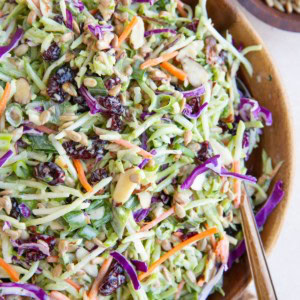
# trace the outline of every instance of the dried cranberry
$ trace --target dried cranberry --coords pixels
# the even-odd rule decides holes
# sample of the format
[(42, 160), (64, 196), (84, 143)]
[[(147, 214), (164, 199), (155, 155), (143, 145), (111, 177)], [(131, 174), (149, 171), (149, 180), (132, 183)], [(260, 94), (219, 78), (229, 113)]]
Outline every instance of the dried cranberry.
[(113, 77), (106, 80), (104, 84), (107, 89), (107, 90), (111, 90), (113, 88), (117, 85), (121, 83), (121, 82), (120, 78), (116, 76), (117, 77)]
[(77, 104), (81, 107), (78, 110), (78, 112), (84, 112), (89, 111), (89, 108), (84, 98), (80, 96), (76, 97), (74, 97), (69, 101), (73, 104)]
[(64, 92), (61, 86), (57, 81), (55, 76), (49, 79), (49, 81), (48, 85), (47, 92), (50, 98), (56, 102), (61, 103), (65, 101), (66, 99), (70, 97), (66, 92)]
[(111, 123), (109, 127), (107, 128), (110, 129), (114, 131), (120, 132), (122, 131), (124, 127), (124, 123), (121, 119), (120, 116), (117, 115), (113, 115), (111, 118)]
[(60, 24), (64, 24), (64, 19), (62, 15), (56, 15), (54, 18), (55, 21)]
[(90, 179), (90, 182), (93, 184), (100, 182), (101, 180), (108, 177), (108, 173), (106, 169), (102, 168), (100, 168), (92, 172)]
[(104, 296), (108, 296), (112, 294), (122, 285), (126, 282), (125, 272), (123, 268), (120, 264), (116, 263), (112, 265), (112, 266), (107, 274), (104, 278), (99, 288), (99, 293)]
[[(48, 244), (50, 252), (54, 249), (56, 243), (56, 239), (54, 237), (46, 235), (34, 234), (33, 233), (26, 241), (22, 240), (17, 240), (14, 242), (20, 245), (26, 243), (30, 244), (32, 243), (36, 243), (40, 240)], [(45, 259), (48, 256), (35, 248), (30, 249), (22, 250), (19, 254), (25, 257), (27, 263)]]
[(61, 52), (61, 50), (57, 43), (53, 42), (47, 50), (42, 55), (44, 60), (51, 62), (58, 60), (60, 56)]
[(171, 203), (171, 196), (166, 194), (163, 192), (161, 192), (159, 197), (162, 203), (163, 201), (163, 204), (168, 205), (172, 204)]
[(194, 32), (198, 31), (197, 30), (198, 24), (199, 24), (199, 20), (196, 20), (192, 22), (187, 25), (186, 28)]
[(65, 65), (63, 66), (57, 70), (55, 76), (56, 80), (59, 84), (63, 84), (67, 82), (71, 82), (74, 79), (75, 75), (73, 70), (67, 65)]
[(187, 233), (186, 233), (181, 236), (181, 240), (184, 241), (198, 234), (198, 232), (189, 232)]
[(191, 99), (188, 102), (188, 104), (192, 109), (191, 113), (194, 114), (198, 112), (200, 108), (201, 104), (201, 98), (199, 97), (195, 97)]
[(107, 143), (104, 141), (99, 139), (95, 139), (94, 141), (93, 139), (92, 145), (88, 147), (83, 146), (80, 144), (72, 141), (64, 142), (63, 145), (68, 155), (76, 159), (90, 159), (97, 158), (97, 160), (101, 159), (105, 153), (104, 146)]
[(19, 205), (16, 199), (15, 198), (11, 198), (12, 206), (12, 207), (11, 211), (10, 216), (16, 219), (19, 219), (21, 215), (21, 212), (19, 208)]
[(207, 141), (203, 141), (205, 142), (201, 143), (201, 149), (198, 151), (196, 160), (198, 164), (205, 162), (205, 161), (213, 156), (213, 149), (211, 147), (209, 142)]
[(123, 114), (125, 110), (124, 107), (116, 97), (108, 96), (106, 97), (102, 97), (98, 98), (98, 102), (104, 107), (109, 115), (115, 114), (120, 115), (122, 115)]
[(34, 168), (34, 174), (36, 178), (41, 180), (49, 184), (50, 185), (56, 185), (64, 183), (65, 177), (65, 172), (56, 164), (52, 162), (48, 162), (44, 163), (41, 163)]
[(223, 122), (224, 121), (219, 121), (219, 122), (218, 126), (221, 127), (222, 131), (222, 133), (226, 133), (227, 132), (232, 135), (236, 135), (237, 129), (238, 122), (237, 124), (237, 122), (231, 123), (230, 123), (232, 128), (229, 128), (227, 123)]

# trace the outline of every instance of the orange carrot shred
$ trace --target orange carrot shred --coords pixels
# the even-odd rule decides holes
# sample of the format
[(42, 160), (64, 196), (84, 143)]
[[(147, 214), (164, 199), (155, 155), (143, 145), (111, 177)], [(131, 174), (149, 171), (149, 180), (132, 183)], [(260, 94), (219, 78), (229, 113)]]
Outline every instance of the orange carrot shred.
[[(238, 208), (240, 204), (241, 198), (241, 183), (239, 179), (234, 178), (234, 187), (233, 185), (234, 191), (235, 196), (236, 194), (236, 198), (234, 200), (234, 204), (235, 208)], [(238, 173), (240, 173), (240, 161), (234, 161), (233, 164), (233, 172)]]
[(183, 71), (173, 65), (168, 62), (162, 62), (160, 66), (176, 77), (180, 80), (183, 81), (187, 78), (187, 74)]
[(133, 144), (128, 141), (122, 139), (118, 139), (116, 140), (112, 140), (112, 142), (124, 147), (130, 149), (136, 148), (138, 150), (138, 154), (139, 154), (144, 157), (148, 159), (150, 159), (154, 156), (152, 154), (137, 146)]
[(1, 117), (5, 110), (8, 100), (11, 90), (11, 84), (8, 82), (7, 82), (2, 96), (0, 100), (0, 117)]
[(200, 240), (204, 238), (212, 235), (218, 232), (217, 228), (212, 228), (208, 230), (207, 230), (196, 235), (182, 242), (177, 245), (172, 249), (166, 253), (156, 261), (149, 267), (148, 271), (139, 275), (138, 278), (141, 281), (152, 273), (158, 266), (164, 262), (170, 257), (188, 245)]
[(122, 33), (119, 37), (118, 42), (119, 47), (123, 41), (128, 37), (132, 30), (135, 25), (137, 24), (138, 20), (137, 16), (134, 16), (130, 22), (126, 27)]
[(56, 300), (69, 300), (71, 299), (60, 292), (56, 291), (51, 291), (50, 296), (51, 299)]
[(66, 281), (66, 282), (72, 286), (78, 291), (81, 289), (81, 286), (69, 278), (64, 280)]
[(91, 192), (93, 189), (91, 185), (88, 182), (85, 175), (83, 167), (80, 160), (78, 159), (73, 159), (73, 162), (78, 174), (79, 180), (84, 188), (85, 188), (87, 192)]
[(12, 281), (18, 282), (19, 280), (19, 275), (17, 271), (15, 271), (15, 270), (12, 266), (7, 263), (1, 258), (0, 259), (0, 267), (4, 269), (7, 274), (8, 274)]
[(145, 61), (145, 62), (140, 65), (140, 69), (142, 70), (147, 68), (150, 67), (158, 65), (175, 57), (178, 55), (178, 51), (173, 52), (164, 54), (158, 57), (153, 59), (149, 59)]
[(154, 227), (155, 226), (162, 221), (166, 219), (173, 214), (174, 214), (174, 209), (172, 206), (172, 208), (168, 210), (155, 219), (150, 222), (146, 225), (141, 228), (140, 231), (141, 232), (147, 231)]
[(99, 288), (100, 285), (112, 262), (113, 258), (114, 257), (110, 256), (104, 261), (94, 282), (88, 295), (89, 299), (92, 300), (96, 300), (97, 295)]
[(184, 6), (183, 2), (182, 2), (179, 0), (177, 0), (177, 7), (179, 14), (183, 17), (187, 17), (188, 15), (186, 11), (184, 10)]

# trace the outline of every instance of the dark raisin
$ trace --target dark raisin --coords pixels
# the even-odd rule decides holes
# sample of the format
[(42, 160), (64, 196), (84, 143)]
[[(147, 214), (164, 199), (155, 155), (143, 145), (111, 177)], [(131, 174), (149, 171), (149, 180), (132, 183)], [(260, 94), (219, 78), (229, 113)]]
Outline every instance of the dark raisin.
[(108, 177), (108, 173), (106, 169), (102, 168), (100, 168), (96, 170), (91, 173), (90, 182), (90, 183), (95, 184), (99, 182), (103, 179)]
[(199, 97), (195, 97), (191, 99), (188, 102), (188, 104), (192, 109), (191, 113), (194, 114), (198, 112), (200, 108), (201, 104), (201, 98)]
[(64, 65), (56, 71), (55, 77), (57, 82), (62, 85), (63, 84), (67, 82), (71, 82), (74, 79), (75, 75), (74, 71), (68, 65)]
[(54, 18), (55, 21), (60, 24), (64, 24), (64, 19), (62, 15), (56, 15)]
[(118, 98), (110, 96), (106, 96), (108, 97), (102, 97), (98, 98), (98, 102), (104, 107), (109, 115), (115, 114), (120, 115), (122, 115), (125, 111), (124, 107), (120, 102)]
[(107, 90), (111, 90), (113, 88), (117, 85), (121, 83), (121, 81), (119, 77), (115, 76), (115, 77), (110, 78), (104, 81), (106, 82), (104, 84)]
[(200, 164), (204, 162), (208, 159), (212, 157), (213, 155), (213, 149), (211, 147), (209, 142), (207, 141), (205, 141), (200, 144), (201, 146), (201, 147), (197, 154), (196, 162), (199, 164)]
[(113, 115), (111, 118), (111, 123), (109, 127), (107, 128), (110, 129), (114, 131), (120, 132), (122, 131), (124, 127), (124, 123), (121, 119), (120, 116), (117, 115)]
[(198, 232), (189, 232), (187, 233), (186, 233), (181, 236), (181, 240), (184, 241), (198, 234)]
[(65, 177), (65, 172), (56, 164), (52, 162), (48, 162), (44, 163), (41, 163), (34, 168), (34, 174), (36, 178), (41, 180), (49, 184), (50, 185), (56, 185), (64, 183)]
[(16, 199), (15, 198), (11, 198), (12, 206), (12, 207), (11, 211), (10, 216), (16, 219), (19, 219), (21, 215), (21, 212), (19, 208), (19, 205)]
[(48, 49), (44, 52), (42, 56), (44, 60), (51, 62), (58, 60), (60, 56), (61, 52), (61, 50), (57, 43), (53, 42)]
[(109, 271), (104, 278), (99, 288), (99, 293), (104, 296), (108, 296), (112, 294), (122, 285), (126, 282), (125, 272), (123, 268), (120, 264), (116, 263), (114, 264), (113, 264)]
[(65, 92), (63, 90), (61, 86), (57, 81), (55, 76), (49, 79), (48, 85), (47, 92), (50, 98), (56, 102), (61, 103), (71, 97)]
[(98, 139), (94, 139), (91, 146), (87, 147), (83, 146), (80, 144), (72, 141), (64, 142), (63, 145), (68, 155), (76, 159), (91, 159), (95, 158), (99, 160), (103, 157), (105, 153), (104, 146), (106, 143), (105, 141)]

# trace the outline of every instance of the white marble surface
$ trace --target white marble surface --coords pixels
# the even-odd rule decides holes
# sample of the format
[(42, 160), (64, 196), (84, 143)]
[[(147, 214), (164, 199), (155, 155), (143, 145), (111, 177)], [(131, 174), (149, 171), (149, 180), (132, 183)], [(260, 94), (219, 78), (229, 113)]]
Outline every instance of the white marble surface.
[(236, 0), (231, 0), (236, 2), (239, 7), (245, 14), (264, 41), (265, 45), (270, 51), (275, 63), (277, 66), (288, 94), (291, 107), (292, 117), (294, 121), (296, 149), (296, 170), (292, 200), (288, 211), (288, 215), (280, 237), (276, 246), (269, 259), (270, 268), (272, 273), (279, 299), (300, 300), (300, 283), (299, 279), (300, 257), (300, 240), (299, 236), (300, 228), (300, 203), (298, 196), (300, 193), (300, 163), (297, 154), (300, 150), (300, 34), (287, 32), (274, 28), (262, 22), (249, 13), (238, 4)]

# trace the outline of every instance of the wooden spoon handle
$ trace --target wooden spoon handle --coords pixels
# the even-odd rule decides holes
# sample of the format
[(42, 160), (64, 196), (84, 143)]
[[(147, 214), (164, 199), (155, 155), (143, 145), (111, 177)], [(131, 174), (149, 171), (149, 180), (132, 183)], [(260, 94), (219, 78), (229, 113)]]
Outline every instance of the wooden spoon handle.
[(246, 244), (247, 252), (250, 265), (251, 272), (255, 283), (257, 294), (258, 299), (263, 300), (277, 300), (276, 294), (266, 259), (262, 242), (257, 228), (256, 223), (249, 199), (245, 190), (245, 187), (242, 188), (241, 203), (240, 208), (242, 220), (243, 227), (244, 237)]

